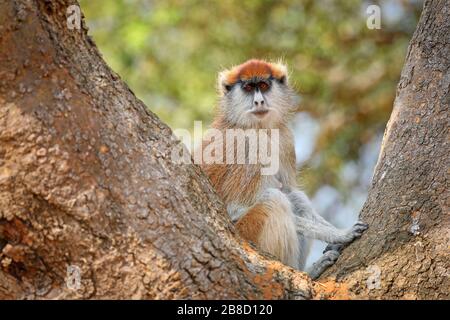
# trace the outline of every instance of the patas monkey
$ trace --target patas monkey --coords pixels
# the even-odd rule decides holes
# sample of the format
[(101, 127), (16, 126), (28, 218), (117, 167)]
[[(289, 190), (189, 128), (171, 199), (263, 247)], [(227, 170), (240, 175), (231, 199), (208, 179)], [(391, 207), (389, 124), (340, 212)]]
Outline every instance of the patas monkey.
[[(209, 177), (214, 187), (227, 206), (227, 210), (242, 237), (253, 242), (261, 249), (270, 253), (282, 262), (302, 271), (310, 248), (311, 238), (319, 239), (332, 245), (308, 272), (312, 278), (317, 278), (324, 270), (335, 262), (339, 255), (339, 249), (359, 237), (368, 226), (359, 221), (349, 230), (339, 230), (316, 213), (305, 193), (298, 189), (296, 182), (296, 162), (293, 136), (288, 126), (289, 115), (294, 111), (298, 103), (297, 95), (289, 85), (286, 65), (279, 63), (271, 63), (260, 60), (250, 60), (240, 65), (220, 72), (218, 79), (218, 87), (220, 99), (216, 116), (212, 127), (222, 132), (228, 129), (278, 129), (279, 137), (279, 168), (277, 173), (272, 175), (261, 175), (261, 163), (251, 164), (226, 163), (222, 164), (203, 164), (202, 167)], [(202, 143), (204, 147), (216, 141)], [(235, 142), (225, 141), (225, 144)]]

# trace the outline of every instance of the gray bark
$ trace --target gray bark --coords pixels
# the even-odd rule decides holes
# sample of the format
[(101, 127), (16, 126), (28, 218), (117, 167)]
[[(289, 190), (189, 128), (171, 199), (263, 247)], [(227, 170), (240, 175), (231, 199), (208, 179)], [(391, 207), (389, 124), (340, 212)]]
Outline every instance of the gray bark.
[[(196, 165), (176, 165), (171, 162), (171, 151), (177, 143), (168, 127), (164, 124), (138, 100), (118, 75), (108, 68), (83, 25), (81, 30), (67, 29), (66, 7), (77, 2), (66, 0), (15, 0), (0, 2), (0, 299), (29, 298), (41, 299), (106, 298), (166, 299), (179, 298), (323, 298), (393, 297), (448, 298), (448, 278), (444, 255), (448, 253), (448, 206), (447, 175), (448, 165), (449, 6), (448, 1), (428, 1), (410, 47), (392, 117), (388, 125), (372, 188), (361, 218), (370, 223), (370, 230), (356, 243), (344, 251), (342, 258), (319, 282), (312, 282), (304, 273), (295, 271), (255, 251), (253, 247), (238, 237), (209, 181)], [(368, 292), (365, 288), (365, 266), (377, 264), (382, 270), (382, 288)], [(66, 272), (69, 265), (80, 268), (81, 282), (78, 290), (66, 283), (73, 277)], [(419, 226), (418, 235), (410, 232), (413, 223)]]
[[(381, 151), (374, 175), (369, 196), (361, 213), (361, 218), (371, 226), (359, 242), (354, 243), (325, 276), (346, 283), (351, 292), (361, 298), (402, 298), (435, 299), (450, 298), (449, 263), (450, 234), (449, 203), (449, 174), (450, 152), (449, 148), (450, 62), (450, 1), (426, 1), (417, 29), (411, 40), (398, 88), (392, 114), (386, 128)], [(380, 286), (367, 285), (367, 281), (374, 280), (379, 270)]]

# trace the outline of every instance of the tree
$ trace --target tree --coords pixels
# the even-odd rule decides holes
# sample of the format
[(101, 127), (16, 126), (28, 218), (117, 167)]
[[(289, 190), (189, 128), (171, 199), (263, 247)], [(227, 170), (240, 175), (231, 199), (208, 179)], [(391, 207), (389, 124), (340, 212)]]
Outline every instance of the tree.
[[(426, 1), (419, 25), (410, 45), (392, 116), (387, 128), (371, 191), (362, 213), (362, 219), (370, 223), (370, 230), (358, 241), (345, 250), (341, 259), (317, 282), (311, 281), (306, 274), (293, 270), (256, 251), (253, 246), (239, 238), (206, 177), (196, 165), (177, 165), (171, 162), (171, 151), (178, 143), (170, 129), (140, 102), (126, 85), (104, 62), (82, 23), (82, 29), (69, 29), (66, 18), (67, 8), (75, 2), (69, 0), (41, 1), (14, 0), (0, 3), (0, 267), (0, 298), (348, 298), (387, 297), (448, 298), (448, 266), (444, 256), (448, 251), (448, 193), (446, 189), (446, 164), (449, 160), (447, 136), (449, 95), (448, 37), (450, 22), (447, 18), (450, 6), (446, 1)], [(381, 272), (381, 289), (367, 290), (365, 269), (369, 265), (378, 266)], [(81, 275), (79, 288), (75, 277)]]
[[(342, 281), (360, 297), (379, 298), (417, 298), (424, 299), (449, 298), (449, 262), (448, 258), (450, 238), (448, 174), (448, 165), (450, 158), (448, 137), (450, 96), (449, 92), (450, 76), (449, 52), (450, 40), (448, 36), (450, 29), (450, 5), (448, 1), (426, 1), (419, 24), (411, 41), (399, 83), (392, 113), (385, 132), (382, 146), (368, 198), (361, 213), (361, 219), (369, 223), (370, 228), (362, 240), (353, 244), (326, 275), (335, 276), (338, 281)], [(368, 287), (380, 287), (364, 291), (364, 279), (372, 280), (380, 272), (380, 286), (372, 284)]]

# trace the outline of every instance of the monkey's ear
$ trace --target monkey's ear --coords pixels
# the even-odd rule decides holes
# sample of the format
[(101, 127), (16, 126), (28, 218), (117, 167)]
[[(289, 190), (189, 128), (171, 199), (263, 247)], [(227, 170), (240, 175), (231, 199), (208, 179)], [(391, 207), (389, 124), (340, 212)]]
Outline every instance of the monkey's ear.
[(227, 79), (228, 77), (228, 70), (223, 70), (225, 71), (220, 72), (218, 76), (218, 78), (217, 87), (220, 95), (223, 95), (229, 92), (232, 88), (232, 84), (228, 83)]

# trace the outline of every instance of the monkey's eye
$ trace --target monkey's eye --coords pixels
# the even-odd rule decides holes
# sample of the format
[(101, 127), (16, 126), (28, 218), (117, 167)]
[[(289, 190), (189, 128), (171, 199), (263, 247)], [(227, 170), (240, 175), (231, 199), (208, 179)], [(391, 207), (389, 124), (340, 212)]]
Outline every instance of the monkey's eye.
[(269, 88), (269, 84), (268, 84), (265, 82), (259, 82), (258, 85), (259, 89), (263, 92), (268, 90)]
[(251, 92), (253, 90), (253, 86), (250, 84), (245, 84), (243, 87), (243, 89), (247, 92)]

